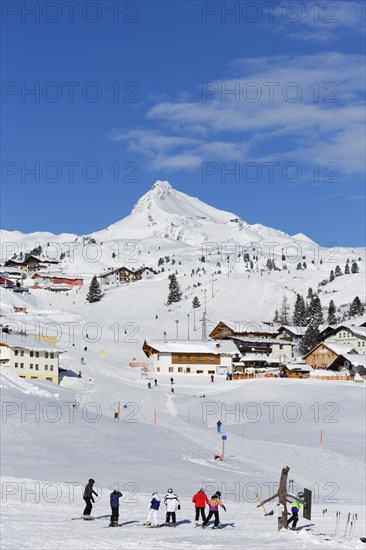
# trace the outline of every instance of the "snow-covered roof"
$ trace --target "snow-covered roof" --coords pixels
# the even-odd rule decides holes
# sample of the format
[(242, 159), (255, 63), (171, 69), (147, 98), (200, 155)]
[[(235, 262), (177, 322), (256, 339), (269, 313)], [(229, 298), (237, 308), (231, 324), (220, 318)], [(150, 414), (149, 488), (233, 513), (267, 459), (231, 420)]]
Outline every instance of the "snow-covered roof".
[(232, 338), (235, 340), (245, 343), (245, 342), (256, 343), (269, 343), (273, 345), (274, 344), (282, 344), (288, 346), (295, 346), (296, 344), (287, 340), (280, 339), (276, 338), (268, 338), (254, 337), (256, 336), (250, 337), (241, 337), (233, 336)]
[(243, 321), (237, 320), (224, 320), (220, 321), (233, 331), (237, 333), (248, 332), (258, 332), (273, 333), (273, 334), (277, 332), (277, 325), (273, 323), (266, 323), (258, 321), (242, 320)]
[(303, 327), (292, 325), (281, 325), (280, 330), (281, 328), (286, 329), (297, 336), (302, 336), (304, 335), (307, 328), (308, 327)]
[(342, 356), (346, 359), (354, 366), (362, 366), (366, 368), (366, 354), (342, 354)]
[(291, 363), (287, 363), (286, 365), (286, 368), (291, 371), (304, 371), (309, 372), (313, 369), (311, 367), (304, 362), (295, 362)]
[(17, 334), (12, 334), (1, 332), (0, 335), (0, 345), (4, 345), (8, 347), (15, 348), (19, 348), (26, 349), (34, 351), (42, 351), (57, 352), (61, 353), (64, 351), (59, 348), (51, 345), (45, 341), (41, 340), (37, 340), (35, 336), (31, 335)]
[[(343, 344), (323, 342), (323, 345), (334, 352), (339, 355), (343, 355), (349, 353), (349, 352), (355, 350), (358, 354), (358, 351), (353, 345), (349, 344)], [(318, 353), (327, 353), (326, 351), (322, 352), (321, 351)]]
[(255, 361), (270, 362), (270, 358), (266, 356), (260, 354), (256, 354), (252, 353), (254, 354), (247, 354), (241, 358), (239, 362), (244, 363), (248, 362), (249, 361)]
[(201, 353), (228, 354), (233, 355), (238, 354), (238, 350), (235, 344), (229, 340), (212, 340), (204, 342), (203, 341), (187, 340), (170, 341), (164, 342), (164, 340), (154, 340), (146, 339), (145, 341), (147, 345), (161, 353)]

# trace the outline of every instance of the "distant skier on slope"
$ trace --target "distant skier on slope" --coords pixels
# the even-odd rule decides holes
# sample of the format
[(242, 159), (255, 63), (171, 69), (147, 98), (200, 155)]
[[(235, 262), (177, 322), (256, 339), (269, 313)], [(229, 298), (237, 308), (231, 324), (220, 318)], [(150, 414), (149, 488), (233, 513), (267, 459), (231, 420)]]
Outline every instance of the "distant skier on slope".
[(119, 514), (119, 500), (122, 496), (122, 494), (120, 491), (114, 490), (110, 495), (111, 516), (110, 521), (110, 526), (118, 526)]
[(205, 512), (205, 505), (210, 503), (209, 502), (208, 498), (203, 489), (201, 489), (192, 497), (192, 501), (195, 505), (195, 522), (197, 527), (199, 519), (200, 513), (203, 521), (205, 521), (206, 517)]
[(173, 491), (173, 489), (169, 488), (163, 502), (166, 506), (166, 525), (170, 525), (170, 519), (172, 519), (172, 526), (175, 527), (176, 525), (176, 511), (180, 509), (180, 502), (177, 495)]
[(83, 498), (86, 503), (86, 506), (83, 513), (83, 517), (88, 519), (90, 517), (92, 509), (92, 505), (95, 501), (94, 502), (93, 493), (98, 498), (98, 494), (93, 490), (93, 486), (95, 482), (94, 479), (89, 479), (88, 483), (85, 487), (84, 491)]
[(287, 523), (288, 527), (292, 522), (292, 530), (296, 530), (296, 526), (298, 521), (298, 516), (300, 509), (304, 504), (304, 493), (302, 492), (298, 492), (297, 496), (292, 503), (291, 509), (292, 515), (289, 519)]
[(218, 490), (211, 498), (209, 501), (209, 513), (202, 525), (202, 528), (205, 528), (213, 515), (215, 518), (214, 524), (213, 528), (220, 528), (219, 511), (219, 506), (221, 506), (226, 512), (226, 507), (222, 504), (221, 499), (221, 494)]
[(152, 493), (152, 499), (150, 502), (149, 512), (148, 513), (147, 520), (144, 524), (144, 525), (157, 527), (158, 525), (158, 512), (161, 503), (160, 498), (157, 492)]

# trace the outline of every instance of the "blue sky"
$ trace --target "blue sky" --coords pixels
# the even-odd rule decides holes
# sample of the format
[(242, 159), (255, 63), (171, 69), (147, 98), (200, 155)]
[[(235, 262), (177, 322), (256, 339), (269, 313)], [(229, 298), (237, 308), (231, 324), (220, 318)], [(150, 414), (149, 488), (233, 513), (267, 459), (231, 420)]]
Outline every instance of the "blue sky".
[(126, 2), (75, 2), (2, 2), (3, 130), (2, 140), (1, 227), (9, 230), (87, 233), (103, 228), (127, 215), (140, 196), (158, 179), (168, 180), (174, 187), (217, 207), (234, 212), (250, 223), (260, 223), (292, 233), (303, 232), (321, 244), (332, 241), (340, 245), (364, 246), (365, 223), (364, 150), (364, 2), (356, 2), (240, 2), (160, 1)]

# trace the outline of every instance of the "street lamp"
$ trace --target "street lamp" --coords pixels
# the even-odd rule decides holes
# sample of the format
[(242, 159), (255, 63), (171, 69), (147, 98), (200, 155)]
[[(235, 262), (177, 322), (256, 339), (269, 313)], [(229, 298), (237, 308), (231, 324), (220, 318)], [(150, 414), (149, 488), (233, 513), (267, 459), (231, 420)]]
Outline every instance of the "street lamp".
[(204, 293), (204, 305), (205, 303), (204, 311), (205, 315), (207, 312), (207, 303), (206, 299), (207, 289), (203, 289)]
[(178, 342), (178, 334), (179, 334), (178, 330), (179, 320), (175, 320), (176, 324), (176, 339)]
[(190, 335), (189, 331), (190, 327), (190, 316), (191, 315), (187, 314), (187, 330), (188, 340), (190, 339)]

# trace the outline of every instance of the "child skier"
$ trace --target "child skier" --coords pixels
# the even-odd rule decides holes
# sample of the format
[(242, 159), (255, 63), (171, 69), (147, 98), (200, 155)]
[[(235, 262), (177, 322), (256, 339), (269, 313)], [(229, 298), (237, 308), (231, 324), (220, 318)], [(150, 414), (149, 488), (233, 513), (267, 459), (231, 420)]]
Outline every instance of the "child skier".
[(111, 513), (110, 524), (109, 526), (115, 527), (113, 526), (118, 526), (119, 512), (119, 500), (122, 496), (122, 492), (115, 490), (110, 494), (110, 503), (112, 514)]
[(205, 505), (210, 503), (203, 489), (201, 489), (192, 497), (192, 501), (195, 505), (195, 523), (197, 527), (200, 524), (198, 523), (200, 514), (201, 514), (202, 520), (204, 522), (206, 518), (205, 513)]
[(152, 499), (150, 503), (149, 511), (148, 513), (147, 520), (144, 524), (144, 525), (158, 527), (158, 519), (157, 519), (159, 507), (160, 507), (160, 498), (157, 492), (152, 493)]
[(214, 529), (220, 528), (219, 523), (219, 511), (218, 507), (220, 506), (226, 511), (225, 507), (220, 500), (221, 494), (219, 491), (213, 495), (209, 501), (209, 513), (207, 517), (202, 524), (202, 528), (205, 528), (207, 525), (212, 516), (214, 515), (215, 519), (215, 520), (213, 528)]
[(166, 506), (166, 525), (170, 525), (170, 519), (172, 519), (172, 526), (176, 528), (176, 511), (180, 509), (180, 503), (178, 498), (176, 494), (174, 494), (173, 489), (169, 488), (167, 494), (164, 499), (164, 502)]
[(292, 505), (291, 509), (292, 515), (288, 521), (287, 523), (288, 527), (292, 522), (292, 530), (296, 530), (296, 526), (298, 521), (298, 516), (301, 506), (303, 506), (304, 502), (303, 500), (304, 494), (303, 492), (298, 492), (297, 497), (292, 503)]
[(83, 498), (86, 503), (86, 506), (83, 513), (83, 517), (86, 519), (90, 519), (91, 515), (92, 507), (92, 503), (94, 503), (95, 502), (93, 497), (93, 493), (98, 498), (98, 494), (93, 490), (93, 486), (95, 482), (94, 479), (89, 479), (88, 483), (85, 488), (84, 491)]

